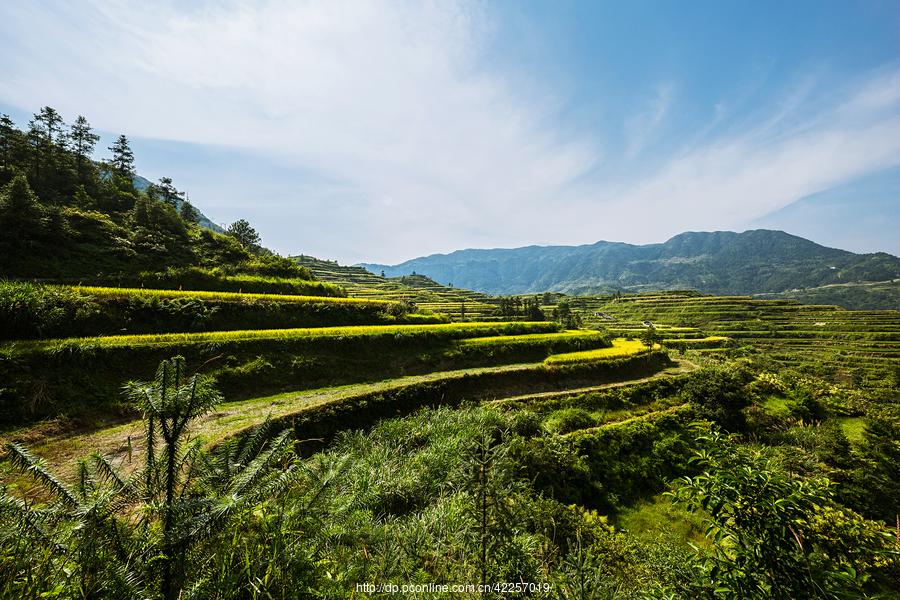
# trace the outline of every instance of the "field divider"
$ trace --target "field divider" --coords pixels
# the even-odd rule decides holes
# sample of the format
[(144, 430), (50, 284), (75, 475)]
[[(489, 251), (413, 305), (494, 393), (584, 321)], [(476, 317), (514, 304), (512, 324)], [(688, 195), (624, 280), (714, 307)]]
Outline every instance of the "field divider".
[[(552, 369), (539, 362), (436, 372), (369, 383), (283, 393), (221, 404), (193, 425), (191, 435), (202, 438), (207, 447), (213, 448), (231, 437), (242, 435), (269, 418), (281, 426), (294, 428), (298, 439), (306, 440), (316, 438), (328, 441), (339, 431), (349, 429), (367, 429), (380, 419), (404, 415), (426, 406), (447, 405), (455, 406), (467, 401), (485, 401), (528, 392), (553, 391), (606, 384), (627, 384), (630, 380), (643, 379), (673, 365), (663, 351), (613, 361)], [(127, 464), (140, 464), (140, 459), (134, 458), (143, 452), (142, 421), (134, 421), (79, 435), (42, 436), (42, 444), (32, 444), (34, 451), (52, 466), (72, 478), (76, 458), (90, 450), (96, 450), (127, 468)], [(304, 445), (304, 451), (309, 452), (323, 445)], [(126, 463), (130, 447), (133, 463)]]

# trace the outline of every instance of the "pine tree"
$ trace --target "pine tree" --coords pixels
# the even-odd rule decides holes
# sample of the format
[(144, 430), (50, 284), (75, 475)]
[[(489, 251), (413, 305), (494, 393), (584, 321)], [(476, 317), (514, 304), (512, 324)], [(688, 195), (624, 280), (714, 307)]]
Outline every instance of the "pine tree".
[(247, 249), (253, 251), (257, 251), (261, 240), (259, 235), (253, 227), (244, 219), (240, 219), (229, 226), (226, 233), (236, 239)]
[(0, 167), (8, 167), (13, 164), (15, 149), (17, 140), (22, 136), (11, 119), (8, 114), (0, 114)]
[(46, 149), (52, 149), (54, 145), (64, 146), (65, 144), (61, 134), (64, 123), (62, 118), (56, 110), (49, 106), (45, 106), (37, 113), (33, 117), (29, 124), (30, 128), (41, 141)]
[[(180, 462), (186, 427), (191, 420), (204, 414), (222, 399), (211, 385), (211, 380), (196, 376), (188, 378), (183, 357), (176, 357), (161, 364), (153, 383), (133, 385), (129, 389), (129, 395), (144, 411), (147, 427), (147, 474), (155, 472), (159, 463), (164, 493), (162, 500), (163, 537), (161, 594), (167, 600), (173, 600), (178, 594), (175, 584), (175, 562), (178, 549), (174, 534), (178, 514), (176, 510), (176, 495), (182, 482), (179, 480)], [(156, 435), (161, 435), (164, 446), (158, 460), (155, 451)]]
[(172, 179), (168, 177), (164, 177), (160, 179), (158, 184), (154, 184), (150, 187), (158, 194), (159, 199), (175, 208), (178, 208), (178, 201), (183, 199), (184, 195), (184, 192), (179, 191), (174, 187)]
[(199, 219), (199, 212), (186, 198), (182, 203), (179, 209), (179, 214), (184, 221), (188, 223), (197, 223)]
[(46, 200), (55, 201), (63, 192), (60, 188), (58, 179), (60, 151), (65, 149), (66, 141), (62, 133), (64, 123), (62, 118), (56, 110), (46, 105), (37, 112), (29, 123), (29, 130), (27, 136), (32, 151), (31, 172), (31, 182), (38, 195)]
[(13, 178), (0, 192), (0, 229), (3, 233), (3, 243), (15, 249), (22, 249), (27, 242), (38, 237), (43, 228), (44, 207), (40, 204), (36, 195), (30, 187), (26, 177), (21, 173), (17, 173)]
[(84, 182), (88, 171), (87, 167), (90, 163), (92, 154), (96, 144), (99, 139), (99, 135), (93, 133), (92, 129), (86, 118), (79, 115), (70, 130), (69, 137), (76, 164), (76, 171), (78, 175), (79, 181)]
[(135, 174), (134, 161), (134, 156), (127, 138), (125, 135), (120, 135), (114, 144), (108, 148), (113, 154), (110, 165), (116, 175), (127, 180), (132, 181)]

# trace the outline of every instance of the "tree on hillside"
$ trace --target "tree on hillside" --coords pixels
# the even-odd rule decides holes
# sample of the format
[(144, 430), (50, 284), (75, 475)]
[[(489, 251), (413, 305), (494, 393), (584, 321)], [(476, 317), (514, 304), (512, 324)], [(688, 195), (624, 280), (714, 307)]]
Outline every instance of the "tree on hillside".
[(190, 223), (197, 223), (199, 219), (199, 212), (186, 198), (182, 203), (179, 209), (179, 214), (184, 221)]
[(134, 176), (135, 172), (134, 163), (134, 156), (127, 138), (125, 135), (120, 135), (114, 144), (108, 148), (114, 154), (109, 163), (113, 171), (117, 176), (131, 180)]
[(261, 240), (259, 235), (255, 229), (244, 219), (239, 219), (230, 225), (227, 229), (226, 233), (239, 241), (246, 249), (254, 251), (258, 250)]
[(526, 298), (523, 303), (523, 308), (526, 318), (531, 321), (543, 321), (545, 317), (538, 298), (534, 297), (535, 298)]
[(178, 200), (182, 200), (185, 194), (174, 187), (172, 179), (168, 177), (164, 177), (160, 179), (158, 184), (152, 184), (151, 187), (158, 195), (160, 200), (172, 206), (177, 208)]
[(880, 524), (865, 519), (835, 502), (833, 486), (828, 479), (813, 477), (804, 479), (787, 472), (778, 460), (766, 452), (738, 444), (715, 431), (698, 439), (707, 446), (696, 453), (695, 462), (701, 473), (679, 479), (670, 495), (675, 501), (703, 516), (707, 523), (707, 536), (712, 544), (709, 552), (699, 554), (696, 559), (720, 598), (853, 598), (874, 597), (869, 594), (896, 575), (896, 551), (892, 533)]
[(52, 149), (54, 145), (64, 145), (64, 140), (61, 134), (64, 123), (62, 118), (56, 110), (49, 106), (45, 106), (37, 113), (33, 117), (29, 124), (30, 129), (33, 133), (35, 138), (40, 140), (46, 149)]
[(659, 333), (655, 327), (651, 325), (646, 328), (641, 334), (640, 339), (645, 345), (652, 348), (656, 344), (661, 343), (663, 339), (662, 335)]
[(79, 181), (84, 182), (87, 172), (87, 167), (90, 163), (92, 154), (96, 144), (99, 139), (99, 135), (93, 133), (91, 126), (84, 116), (79, 115), (70, 129), (69, 136), (71, 147), (75, 157), (76, 171), (78, 175)]
[(63, 133), (64, 122), (58, 111), (46, 105), (35, 114), (30, 122), (27, 137), (32, 152), (31, 171), (31, 184), (34, 190), (46, 201), (54, 202), (65, 196), (67, 185), (63, 164), (68, 157), (66, 150), (68, 141)]
[(0, 192), (0, 229), (3, 233), (3, 245), (13, 249), (20, 249), (29, 241), (37, 237), (43, 226), (44, 208), (31, 188), (24, 174), (18, 172), (13, 178)]
[(0, 114), (0, 168), (12, 166), (14, 160), (15, 150), (22, 135), (15, 126), (15, 124), (7, 114)]

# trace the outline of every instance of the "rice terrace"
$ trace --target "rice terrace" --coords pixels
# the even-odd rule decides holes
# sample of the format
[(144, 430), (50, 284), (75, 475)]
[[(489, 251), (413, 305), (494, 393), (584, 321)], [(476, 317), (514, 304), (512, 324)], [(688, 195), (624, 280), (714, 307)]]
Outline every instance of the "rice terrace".
[[(900, 599), (900, 260), (896, 243), (900, 158), (894, 5), (735, 3), (539, 3), (263, 2), (242, 5), (98, 3), (0, 6), (0, 501), (0, 598), (207, 599), (355, 598), (724, 599)], [(77, 111), (95, 111), (96, 127)]]

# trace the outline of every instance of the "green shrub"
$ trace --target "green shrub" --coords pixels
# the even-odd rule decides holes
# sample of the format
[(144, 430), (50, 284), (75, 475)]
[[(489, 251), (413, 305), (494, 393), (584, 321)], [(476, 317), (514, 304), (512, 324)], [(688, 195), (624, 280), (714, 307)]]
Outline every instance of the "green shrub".
[(346, 291), (337, 285), (324, 282), (311, 281), (306, 278), (289, 278), (238, 273), (232, 275), (227, 273), (230, 269), (189, 266), (191, 267), (170, 268), (163, 272), (143, 272), (138, 277), (111, 278), (106, 281), (116, 282), (119, 286), (142, 287), (161, 289), (175, 289), (272, 294), (327, 296), (346, 297)]
[(611, 424), (593, 429), (576, 431), (567, 436), (587, 464), (595, 490), (580, 500), (587, 505), (608, 511), (615, 511), (639, 499), (648, 497), (663, 490), (670, 479), (691, 472), (689, 460), (693, 447), (693, 434), (688, 426), (695, 414), (690, 408), (680, 407), (639, 418)]
[(293, 279), (314, 280), (315, 278), (310, 270), (291, 259), (274, 255), (254, 255), (250, 259), (234, 264), (224, 266), (221, 271), (228, 275), (235, 275), (239, 274)]
[(746, 365), (738, 364), (730, 364), (723, 366), (708, 367), (692, 374), (682, 389), (680, 394), (684, 401), (689, 402), (698, 408), (699, 415), (716, 423), (728, 432), (740, 432), (746, 430), (746, 418), (743, 410), (751, 404), (752, 399), (747, 388), (754, 378), (752, 373)]
[(597, 425), (597, 421), (593, 415), (587, 411), (581, 408), (567, 408), (551, 413), (544, 422), (544, 425), (548, 431), (559, 434), (564, 434), (583, 429), (587, 429)]

